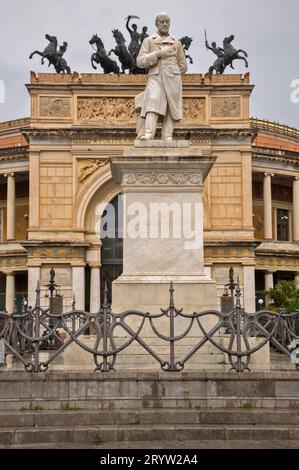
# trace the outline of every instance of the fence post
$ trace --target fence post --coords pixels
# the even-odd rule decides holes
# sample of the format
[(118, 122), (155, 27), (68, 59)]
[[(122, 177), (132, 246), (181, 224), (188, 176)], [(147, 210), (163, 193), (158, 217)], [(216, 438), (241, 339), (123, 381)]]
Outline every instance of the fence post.
[(35, 330), (34, 355), (34, 372), (37, 373), (39, 372), (39, 341), (37, 340), (40, 336), (40, 283), (38, 280), (37, 284), (36, 293), (36, 300), (34, 312), (35, 324)]

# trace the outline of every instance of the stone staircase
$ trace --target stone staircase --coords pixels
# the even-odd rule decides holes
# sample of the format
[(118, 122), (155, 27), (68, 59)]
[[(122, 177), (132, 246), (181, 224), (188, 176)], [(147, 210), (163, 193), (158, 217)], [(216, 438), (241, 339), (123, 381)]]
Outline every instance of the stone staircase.
[(0, 448), (196, 448), (234, 448), (238, 447), (299, 448), (299, 375), (295, 372), (283, 372), (238, 374), (203, 371), (171, 374), (155, 372), (115, 373), (106, 374), (62, 373), (29, 374), (22, 372), (0, 372)]
[(202, 441), (210, 441), (210, 446), (216, 446), (225, 442), (234, 448), (234, 441), (243, 441), (250, 445), (250, 441), (270, 441), (273, 446), (273, 441), (277, 441), (288, 447), (290, 441), (294, 441), (293, 445), (299, 442), (299, 411), (277, 410), (268, 409), (254, 410), (249, 409), (233, 410), (224, 409), (214, 410), (192, 410), (160, 409), (124, 411), (75, 410), (70, 409), (57, 411), (43, 410), (36, 411), (0, 412), (0, 447), (27, 447), (43, 446), (52, 448), (72, 445), (85, 446), (95, 446), (106, 448), (117, 445), (121, 447), (129, 447), (140, 442), (146, 443), (146, 447), (155, 442), (172, 442), (188, 447), (188, 443), (197, 441), (199, 448)]

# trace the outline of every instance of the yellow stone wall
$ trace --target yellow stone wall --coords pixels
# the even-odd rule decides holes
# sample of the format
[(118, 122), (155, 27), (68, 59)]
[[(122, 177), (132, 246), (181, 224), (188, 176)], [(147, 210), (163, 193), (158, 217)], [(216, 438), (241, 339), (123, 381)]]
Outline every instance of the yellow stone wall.
[(73, 184), (72, 161), (72, 157), (70, 153), (56, 151), (54, 156), (52, 152), (41, 152), (40, 157), (40, 227), (56, 227), (63, 228), (72, 226), (73, 194)]
[[(111, 155), (121, 155), (126, 147), (134, 144), (137, 115), (134, 108), (134, 97), (144, 89), (146, 76), (108, 76), (97, 74), (75, 74), (68, 76), (49, 74), (33, 74), (28, 88), (31, 96), (32, 119), (31, 124), (35, 138), (30, 145), (30, 169), (31, 175), (30, 204), (30, 230), (29, 239), (62, 239), (77, 240), (86, 241), (86, 232), (92, 232), (92, 226), (88, 226), (88, 208), (102, 185), (104, 195), (110, 166), (108, 160)], [(251, 147), (249, 113), (249, 99), (252, 89), (248, 76), (233, 75), (208, 77), (187, 74), (184, 78), (184, 119), (177, 127), (177, 138), (185, 138), (186, 133), (192, 131), (191, 144), (202, 148), (203, 153), (217, 155), (217, 161), (206, 183), (204, 200), (206, 239), (217, 239), (222, 232), (221, 239), (253, 240), (251, 196)], [(80, 223), (76, 215), (83, 213)], [(248, 136), (238, 135), (245, 130)], [(214, 130), (220, 130), (221, 138)]]
[[(212, 230), (217, 230), (227, 228), (236, 227), (241, 229), (243, 225), (242, 214), (242, 168), (240, 164), (240, 155), (236, 154), (232, 154), (227, 158), (218, 158), (217, 162), (211, 173), (211, 215), (210, 213)], [(235, 163), (239, 163), (238, 167)]]

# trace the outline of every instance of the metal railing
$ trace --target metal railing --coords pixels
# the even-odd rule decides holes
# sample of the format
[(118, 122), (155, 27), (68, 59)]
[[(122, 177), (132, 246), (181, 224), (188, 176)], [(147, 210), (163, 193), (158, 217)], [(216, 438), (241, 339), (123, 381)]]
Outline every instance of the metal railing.
[(282, 124), (281, 124), (277, 122), (273, 122), (268, 120), (263, 120), (255, 118), (251, 118), (250, 121), (252, 127), (259, 130), (263, 130), (275, 133), (277, 133), (292, 137), (299, 138), (299, 129)]
[[(96, 371), (107, 372), (114, 370), (119, 355), (135, 342), (159, 364), (162, 371), (175, 372), (183, 370), (187, 362), (207, 344), (211, 344), (220, 352), (227, 355), (231, 370), (238, 372), (250, 371), (250, 357), (270, 342), (278, 349), (290, 357), (292, 352), (288, 349), (288, 342), (299, 338), (291, 323), (299, 320), (299, 312), (287, 316), (283, 311), (278, 314), (270, 311), (260, 311), (255, 314), (248, 314), (241, 306), (241, 292), (239, 280), (235, 283), (230, 271), (230, 282), (231, 294), (235, 299), (234, 309), (228, 313), (211, 310), (189, 314), (176, 308), (174, 300), (174, 288), (171, 282), (169, 292), (169, 306), (165, 309), (161, 308), (160, 313), (154, 314), (131, 310), (116, 314), (111, 311), (111, 306), (108, 302), (108, 290), (106, 284), (103, 304), (98, 312), (94, 314), (84, 311), (76, 310), (74, 302), (71, 312), (54, 314), (47, 308), (42, 308), (40, 302), (40, 285), (37, 286), (35, 307), (31, 308), (24, 305), (21, 313), (14, 312), (11, 316), (5, 312), (0, 312), (0, 339), (4, 342), (6, 353), (10, 353), (22, 363), (26, 371), (36, 373), (46, 371), (49, 367), (71, 344), (75, 343), (93, 356)], [(200, 334), (188, 351), (180, 357), (176, 354), (182, 341), (189, 336), (193, 326), (199, 328)], [(147, 343), (144, 328), (166, 346), (168, 353), (156, 351)], [(91, 332), (93, 346), (84, 343), (81, 338), (87, 331)], [(42, 354), (45, 350), (52, 351), (46, 361)], [(185, 330), (176, 335), (175, 331), (178, 325)], [(132, 319), (140, 322), (136, 328), (132, 327)], [(164, 321), (163, 332), (159, 326), (160, 320)], [(123, 336), (123, 341), (119, 345), (119, 336)], [(52, 286), (56, 283), (52, 277)], [(256, 341), (251, 340), (258, 337)]]

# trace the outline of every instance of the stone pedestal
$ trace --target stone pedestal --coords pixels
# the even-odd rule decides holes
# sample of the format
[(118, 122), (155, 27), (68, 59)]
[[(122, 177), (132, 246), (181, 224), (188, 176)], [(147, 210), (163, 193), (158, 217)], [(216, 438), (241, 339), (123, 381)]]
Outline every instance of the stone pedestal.
[(204, 272), (203, 245), (203, 205), (202, 200), (203, 184), (217, 157), (203, 156), (200, 149), (189, 147), (188, 142), (183, 141), (173, 142), (153, 141), (151, 142), (138, 142), (135, 147), (126, 151), (122, 157), (111, 157), (112, 174), (115, 181), (121, 185), (123, 194), (124, 220), (123, 274), (113, 284), (113, 311), (130, 308), (149, 309), (151, 313), (158, 313), (162, 304), (168, 301), (168, 288), (170, 281), (174, 282), (176, 303), (187, 311), (193, 311), (204, 308), (213, 308), (216, 304), (216, 285)]
[[(203, 205), (202, 200), (203, 184), (217, 158), (203, 155), (199, 148), (190, 148), (187, 142), (153, 142), (138, 142), (135, 147), (127, 150), (122, 157), (111, 157), (111, 166), (113, 179), (122, 186), (124, 212), (123, 217), (124, 237), (123, 250), (123, 274), (112, 284), (112, 307), (114, 312), (129, 310), (138, 310), (155, 314), (160, 313), (160, 307), (168, 308), (169, 298), (169, 283), (173, 281), (175, 292), (175, 304), (177, 308), (183, 308), (186, 313), (217, 308), (217, 298), (216, 283), (204, 272), (203, 235)], [(143, 332), (147, 343), (160, 349), (163, 345), (158, 343), (150, 328), (145, 326)], [(184, 319), (179, 318), (176, 327), (176, 334), (185, 330)], [(190, 348), (190, 337), (198, 339), (199, 330), (191, 332), (187, 343)], [(169, 334), (169, 326), (166, 321), (165, 326), (160, 325), (162, 333)], [(134, 351), (136, 362), (141, 365), (143, 360), (136, 361), (137, 351)], [(136, 320), (136, 324), (130, 326), (137, 328), (140, 320)]]

